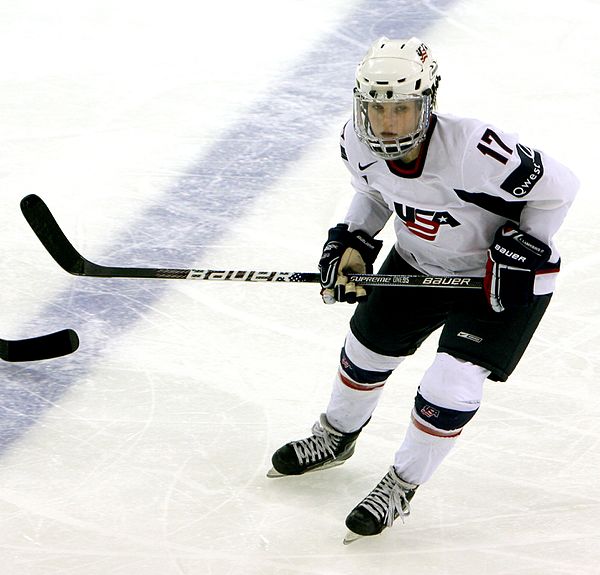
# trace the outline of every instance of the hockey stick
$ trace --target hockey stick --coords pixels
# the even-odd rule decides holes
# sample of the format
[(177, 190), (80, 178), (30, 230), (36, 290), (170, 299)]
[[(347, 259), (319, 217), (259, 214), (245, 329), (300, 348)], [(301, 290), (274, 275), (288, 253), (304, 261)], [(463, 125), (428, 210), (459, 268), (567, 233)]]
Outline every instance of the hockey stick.
[[(62, 231), (49, 209), (42, 199), (32, 193), (21, 200), (21, 209), (27, 221), (48, 252), (63, 269), (72, 275), (112, 278), (143, 278), (264, 282), (319, 283), (319, 274), (311, 272), (284, 272), (278, 271), (191, 269), (120, 267), (98, 265), (84, 258), (74, 247)], [(360, 285), (461, 288), (480, 289), (483, 285), (483, 278), (459, 276), (447, 276), (394, 275), (350, 274), (348, 280)]]
[(63, 330), (33, 338), (17, 340), (8, 340), (0, 339), (0, 358), (5, 361), (12, 362), (16, 362), (35, 361), (54, 358), (70, 354), (78, 349), (79, 345), (79, 339), (76, 332), (70, 329)]

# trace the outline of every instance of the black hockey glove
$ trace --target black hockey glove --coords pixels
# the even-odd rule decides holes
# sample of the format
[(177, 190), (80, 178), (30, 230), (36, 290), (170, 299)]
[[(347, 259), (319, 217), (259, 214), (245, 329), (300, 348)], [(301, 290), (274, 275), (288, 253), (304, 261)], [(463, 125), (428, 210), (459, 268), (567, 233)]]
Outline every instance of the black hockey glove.
[(327, 241), (324, 245), (322, 254), (319, 262), (321, 293), (324, 303), (332, 304), (338, 301), (352, 303), (363, 300), (368, 296), (365, 288), (348, 281), (347, 274), (358, 273), (356, 274), (373, 273), (373, 264), (383, 244), (381, 240), (376, 240), (361, 229), (349, 233), (347, 224), (339, 224), (329, 230)]
[(505, 224), (497, 230), (492, 244), (488, 250), (488, 257), (484, 282), (484, 288), (488, 301), (495, 312), (501, 312), (506, 309), (526, 305), (532, 302), (535, 276), (535, 271), (547, 262), (551, 254), (551, 250), (549, 246), (537, 239), (513, 227), (509, 224)]

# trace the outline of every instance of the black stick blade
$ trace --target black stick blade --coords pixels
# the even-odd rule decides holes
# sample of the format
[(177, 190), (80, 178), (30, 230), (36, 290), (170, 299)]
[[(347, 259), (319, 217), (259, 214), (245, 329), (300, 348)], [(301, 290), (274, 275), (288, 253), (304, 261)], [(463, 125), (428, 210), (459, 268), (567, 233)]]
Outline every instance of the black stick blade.
[(23, 198), (20, 203), (22, 213), (39, 240), (54, 259), (66, 271), (75, 275), (83, 275), (85, 260), (77, 251), (62, 231), (49, 209), (42, 199), (34, 193)]
[(9, 362), (17, 362), (36, 361), (55, 358), (67, 355), (77, 350), (79, 346), (79, 339), (77, 333), (71, 329), (65, 329), (60, 331), (32, 338), (19, 340), (8, 340), (0, 339), (0, 358)]
[(99, 265), (88, 260), (79, 253), (68, 239), (45, 203), (39, 196), (32, 194), (23, 198), (20, 204), (23, 215), (42, 244), (58, 264), (68, 273), (79, 276), (113, 278), (113, 277), (132, 278), (136, 277), (141, 278), (186, 279), (192, 270), (181, 269), (155, 268), (118, 267)]

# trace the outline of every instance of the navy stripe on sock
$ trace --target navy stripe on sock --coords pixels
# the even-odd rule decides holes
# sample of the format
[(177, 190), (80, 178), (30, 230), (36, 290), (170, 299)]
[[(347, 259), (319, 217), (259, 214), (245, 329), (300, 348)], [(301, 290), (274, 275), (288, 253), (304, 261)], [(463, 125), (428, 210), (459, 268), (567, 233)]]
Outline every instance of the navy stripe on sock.
[(392, 373), (392, 370), (383, 371), (374, 371), (362, 369), (354, 364), (348, 357), (345, 351), (345, 348), (342, 348), (340, 358), (340, 364), (343, 371), (349, 378), (355, 382), (365, 384), (375, 384), (385, 382)]
[(448, 431), (460, 429), (466, 425), (474, 416), (478, 409), (470, 411), (460, 411), (438, 406), (428, 401), (418, 392), (415, 398), (415, 413), (421, 418), (437, 429)]

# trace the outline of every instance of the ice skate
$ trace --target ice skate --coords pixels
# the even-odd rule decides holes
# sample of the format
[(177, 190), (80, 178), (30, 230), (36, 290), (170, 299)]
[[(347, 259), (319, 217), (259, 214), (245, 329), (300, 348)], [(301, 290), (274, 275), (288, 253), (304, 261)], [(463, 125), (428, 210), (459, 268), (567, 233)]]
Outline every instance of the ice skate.
[(377, 485), (350, 513), (347, 517), (345, 523), (349, 530), (344, 539), (343, 543), (348, 544), (364, 536), (371, 536), (380, 534), (386, 527), (390, 527), (399, 515), (402, 520), (410, 514), (410, 502), (418, 486), (404, 481), (398, 476), (393, 466)]
[(273, 478), (289, 475), (299, 475), (312, 471), (324, 469), (341, 465), (354, 454), (355, 442), (362, 428), (352, 433), (342, 433), (331, 426), (324, 413), (312, 428), (312, 436), (288, 443), (277, 450), (272, 457), (272, 469), (267, 473), (267, 477)]

